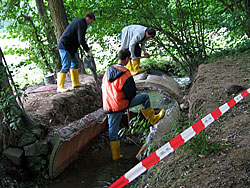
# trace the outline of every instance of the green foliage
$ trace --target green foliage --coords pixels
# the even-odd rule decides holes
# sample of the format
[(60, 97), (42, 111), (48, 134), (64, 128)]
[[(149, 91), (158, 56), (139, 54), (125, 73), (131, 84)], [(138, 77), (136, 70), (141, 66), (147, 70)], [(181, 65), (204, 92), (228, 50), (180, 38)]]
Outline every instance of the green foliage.
[(1, 89), (0, 96), (0, 110), (3, 116), (1, 124), (7, 126), (9, 126), (11, 129), (16, 130), (21, 123), (21, 110), (17, 107), (16, 102), (16, 98), (17, 96), (9, 94), (10, 90), (10, 88), (9, 88), (5, 90), (3, 89)]
[(250, 35), (250, 16), (249, 11), (250, 13), (249, 5), (249, 1), (234, 1), (221, 0), (217, 1), (217, 6), (214, 7), (216, 11), (217, 12), (221, 14), (217, 15), (218, 22), (218, 26), (227, 28), (228, 33), (230, 37), (234, 40), (237, 38), (241, 38), (246, 35), (247, 35), (249, 39)]
[(30, 157), (27, 163), (27, 167), (31, 169), (32, 172), (33, 170), (33, 172), (38, 174), (38, 173), (42, 175), (43, 178), (48, 179), (49, 179), (49, 176), (47, 170), (46, 172), (47, 165), (47, 161), (41, 157), (36, 157), (34, 158)]
[[(21, 62), (16, 68), (19, 68), (26, 65), (31, 64), (35, 64), (38, 68), (42, 69), (44, 73), (53, 72), (56, 67), (56, 63), (52, 61), (56, 56), (54, 52), (56, 48), (57, 43), (49, 43), (46, 33), (46, 28), (43, 27), (42, 21), (38, 14), (34, 4), (35, 3), (28, 0), (20, 1), (12, 1), (9, 0), (0, 2), (0, 7), (6, 7), (0, 9), (0, 16), (1, 20), (9, 21), (12, 23), (7, 26), (8, 35), (1, 36), (4, 38), (17, 38), (23, 42), (28, 42), (28, 46), (23, 48), (24, 47), (9, 47), (5, 50), (5, 54), (14, 54), (19, 56), (23, 55), (27, 60)], [(52, 28), (52, 25), (47, 26)]]
[[(153, 52), (161, 50), (172, 58), (171, 62), (175, 62), (177, 67), (182, 70), (188, 75), (192, 75), (200, 63), (204, 62), (208, 55), (220, 49), (221, 43), (218, 43), (218, 31), (221, 29), (218, 22), (218, 17), (221, 17), (220, 11), (225, 8), (224, 5), (216, 1), (204, 0), (180, 1), (162, 1), (156, 0), (146, 1), (130, 0), (128, 1), (98, 1), (95, 5), (95, 9), (93, 9), (97, 15), (97, 20), (90, 32), (96, 36), (96, 40), (104, 50), (111, 49), (111, 45), (107, 45), (109, 41), (105, 40), (105, 36), (115, 36), (117, 40), (112, 45), (117, 45), (119, 41), (119, 34), (123, 27), (132, 24), (140, 24), (154, 27), (158, 31), (157, 35), (153, 41), (149, 42), (149, 49)], [(86, 7), (90, 6), (93, 2), (87, 0), (88, 6), (85, 0)], [(112, 49), (112, 53), (117, 53), (117, 49), (115, 50)], [(212, 39), (217, 37), (217, 40)]]
[[(111, 64), (117, 61), (117, 53), (120, 47), (120, 33), (123, 27), (133, 24), (139, 24), (154, 27), (157, 31), (157, 36), (147, 44), (149, 51), (153, 53), (162, 50), (169, 58), (166, 65), (159, 62), (159, 67), (165, 66), (169, 66), (177, 69), (177, 73), (188, 75), (192, 77), (199, 64), (203, 63), (211, 54), (230, 48), (235, 47), (239, 41), (245, 43), (247, 36), (249, 39), (249, 8), (246, 2), (248, 1), (198, 0), (183, 1), (177, 0), (151, 0), (147, 1), (137, 0), (125, 0), (121, 1), (105, 0), (96, 1), (90, 0), (83, 1), (75, 0), (63, 1), (69, 22), (78, 17), (83, 17), (87, 12), (91, 11), (95, 13), (96, 17), (96, 21), (88, 29), (86, 38), (93, 51), (98, 64), (104, 65)], [(29, 42), (29, 47), (21, 50), (17, 48), (9, 49), (8, 53), (28, 56), (27, 60), (21, 63), (19, 67), (31, 63), (42, 69), (45, 73), (56, 70), (55, 55), (56, 44), (48, 42), (50, 37), (46, 34), (48, 29), (53, 27), (50, 16), (46, 23), (48, 27), (44, 28), (44, 23), (38, 14), (33, 1), (26, 0), (18, 1), (7, 0), (0, 2), (0, 14), (1, 20), (11, 21), (7, 29), (10, 37), (19, 38), (20, 40)], [(45, 8), (49, 16), (47, 4), (45, 1)]]
[[(193, 151), (195, 155), (208, 155), (218, 151), (221, 148), (220, 143), (210, 143), (207, 141), (206, 134), (203, 130), (202, 132), (201, 132), (186, 143), (184, 145), (184, 151), (191, 150)], [(184, 120), (183, 117), (179, 117), (179, 123), (173, 124), (171, 127), (171, 136), (170, 140), (174, 138), (180, 134), (188, 128), (194, 124), (194, 122), (188, 120)], [(202, 109), (201, 111), (203, 111), (202, 113), (204, 116), (204, 112)]]
[(137, 116), (132, 118), (129, 123), (129, 127), (128, 129), (124, 128), (121, 129), (119, 133), (119, 135), (121, 138), (124, 134), (135, 135), (140, 138), (140, 142), (143, 143), (145, 143), (145, 139), (148, 135), (149, 131), (150, 123), (149, 121), (143, 118), (143, 120), (139, 114)]
[(150, 70), (158, 70), (163, 72), (173, 77), (177, 76), (178, 77), (182, 77), (186, 76), (185, 72), (179, 67), (178, 66), (175, 62), (171, 61), (168, 61), (162, 58), (154, 57), (156, 58), (151, 58), (144, 61), (143, 60), (141, 64), (142, 68), (143, 68), (150, 72)]
[(247, 39), (239, 41), (237, 43), (233, 45), (228, 47), (228, 48), (215, 53), (208, 58), (207, 61), (208, 62), (212, 61), (217, 58), (223, 56), (228, 56), (234, 58), (232, 57), (236, 57), (240, 55), (245, 55), (249, 54), (250, 50), (250, 39)]
[(150, 124), (148, 120), (144, 119), (141, 119), (140, 116), (139, 116), (132, 118), (129, 129), (128, 130), (131, 134), (135, 134), (136, 133), (140, 135), (141, 135), (141, 143), (144, 143), (145, 141), (145, 139), (149, 132), (149, 128)]
[(218, 151), (221, 148), (220, 143), (208, 143), (206, 136), (207, 135), (203, 132), (200, 132), (199, 134), (195, 136), (191, 141), (186, 144), (185, 145), (185, 150), (192, 150), (195, 154), (200, 155), (208, 155)]

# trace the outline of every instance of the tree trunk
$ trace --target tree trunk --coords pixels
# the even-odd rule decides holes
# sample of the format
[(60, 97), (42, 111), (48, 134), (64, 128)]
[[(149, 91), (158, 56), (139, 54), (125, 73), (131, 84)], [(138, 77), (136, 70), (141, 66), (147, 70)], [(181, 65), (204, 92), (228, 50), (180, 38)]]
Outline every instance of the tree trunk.
[(60, 57), (59, 53), (57, 49), (57, 42), (56, 37), (54, 31), (54, 29), (46, 11), (45, 5), (44, 4), (44, 0), (36, 0), (36, 6), (38, 10), (39, 15), (42, 21), (43, 26), (45, 29), (47, 39), (51, 47), (51, 54), (53, 54), (53, 61), (56, 65), (56, 69), (60, 69), (61, 66), (60, 61)]
[(51, 15), (54, 27), (57, 41), (58, 42), (62, 34), (68, 25), (68, 22), (64, 6), (62, 0), (48, 0), (48, 3), (50, 11), (50, 15)]

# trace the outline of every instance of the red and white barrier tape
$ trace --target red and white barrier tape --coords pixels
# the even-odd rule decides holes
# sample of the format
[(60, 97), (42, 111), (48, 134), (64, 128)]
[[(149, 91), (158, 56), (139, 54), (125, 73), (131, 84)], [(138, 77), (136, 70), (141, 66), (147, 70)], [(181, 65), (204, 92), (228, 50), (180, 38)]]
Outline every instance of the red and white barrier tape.
[(250, 89), (246, 90), (232, 99), (209, 114), (197, 122), (177, 136), (166, 144), (164, 145), (153, 153), (143, 160), (112, 184), (109, 188), (121, 188), (131, 182), (139, 176), (158, 162), (167, 156), (183, 144), (189, 140), (200, 132), (212, 123), (226, 112), (250, 93)]

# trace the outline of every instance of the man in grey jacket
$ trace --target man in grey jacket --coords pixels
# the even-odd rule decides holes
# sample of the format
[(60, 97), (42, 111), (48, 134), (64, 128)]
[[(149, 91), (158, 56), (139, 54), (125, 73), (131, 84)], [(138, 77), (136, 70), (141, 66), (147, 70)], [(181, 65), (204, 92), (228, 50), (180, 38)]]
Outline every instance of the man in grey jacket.
[(127, 67), (130, 71), (132, 75), (145, 71), (144, 69), (140, 69), (139, 67), (140, 63), (140, 58), (137, 58), (141, 56), (141, 50), (143, 50), (145, 56), (149, 56), (148, 52), (147, 54), (145, 43), (151, 38), (155, 37), (156, 33), (156, 32), (153, 28), (149, 27), (148, 28), (144, 26), (140, 25), (130, 25), (122, 29), (121, 34), (121, 48), (123, 49), (127, 49), (131, 52), (131, 56), (133, 60), (133, 64), (131, 64), (131, 61), (128, 62)]

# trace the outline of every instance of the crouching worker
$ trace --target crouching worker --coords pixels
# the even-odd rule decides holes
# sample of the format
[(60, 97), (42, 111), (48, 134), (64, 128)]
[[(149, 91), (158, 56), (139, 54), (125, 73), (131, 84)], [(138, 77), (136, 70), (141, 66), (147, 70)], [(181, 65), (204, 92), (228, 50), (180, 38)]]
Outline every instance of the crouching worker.
[(108, 117), (109, 132), (109, 136), (110, 144), (112, 155), (113, 161), (123, 157), (120, 153), (120, 142), (118, 139), (118, 133), (120, 128), (120, 124), (124, 111), (128, 108), (142, 104), (143, 108), (141, 111), (145, 117), (145, 118), (149, 120), (152, 125), (158, 122), (165, 114), (165, 110), (162, 110), (156, 115), (151, 105), (149, 95), (144, 93), (136, 95), (136, 91), (137, 89), (133, 77), (128, 69), (125, 68), (130, 59), (131, 54), (128, 49), (123, 49), (119, 51), (118, 57), (119, 59), (118, 64), (110, 66), (103, 77), (102, 84), (102, 88), (103, 108)]
[(143, 50), (146, 57), (150, 57), (146, 50), (146, 45), (145, 45), (148, 40), (155, 37), (156, 33), (155, 29), (154, 29), (150, 27), (148, 28), (144, 26), (140, 25), (130, 25), (122, 29), (120, 36), (121, 40), (121, 48), (123, 49), (127, 49), (131, 52), (131, 56), (133, 60), (133, 62), (129, 61), (126, 67), (127, 67), (133, 76), (137, 74), (138, 73), (143, 72), (146, 70), (144, 69), (140, 69), (139, 66), (140, 64), (141, 50)]

